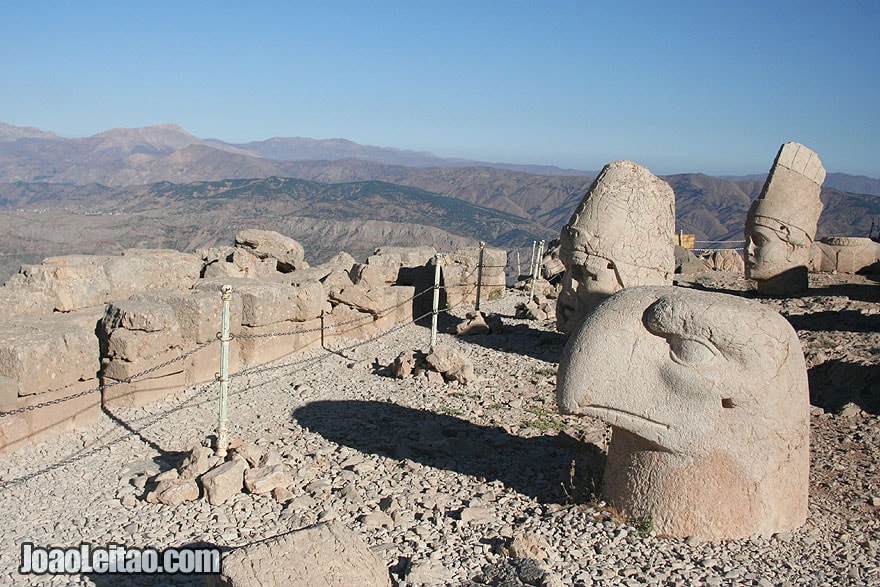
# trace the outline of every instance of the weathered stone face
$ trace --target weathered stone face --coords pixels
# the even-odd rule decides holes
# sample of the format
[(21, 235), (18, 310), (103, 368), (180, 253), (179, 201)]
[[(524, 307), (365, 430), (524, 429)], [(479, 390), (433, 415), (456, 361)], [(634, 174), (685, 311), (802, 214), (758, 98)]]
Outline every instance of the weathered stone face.
[(657, 285), (670, 284), (674, 269), (673, 239), (675, 197), (671, 187), (642, 166), (629, 161), (617, 161), (606, 166), (589, 189), (587, 194), (561, 232), (559, 257), (565, 267), (562, 290), (557, 300), (557, 329), (570, 334), (588, 312), (604, 299), (622, 288), (637, 285)]
[(809, 459), (808, 387), (802, 351), (794, 329), (778, 314), (756, 302), (732, 296), (673, 287), (635, 287), (614, 294), (585, 319), (569, 341), (560, 362), (557, 396), (560, 412), (597, 416), (613, 426), (605, 475), (605, 491), (610, 502), (628, 516), (651, 516), (657, 533), (723, 539), (778, 532), (801, 526), (806, 518)]
[(756, 280), (758, 292), (774, 295), (786, 295), (800, 293), (807, 289), (807, 268), (809, 261), (809, 248), (813, 241), (822, 206), (819, 196), (825, 176), (825, 171), (817, 154), (799, 143), (786, 143), (781, 146), (761, 194), (752, 204), (747, 215), (745, 229), (745, 277)]

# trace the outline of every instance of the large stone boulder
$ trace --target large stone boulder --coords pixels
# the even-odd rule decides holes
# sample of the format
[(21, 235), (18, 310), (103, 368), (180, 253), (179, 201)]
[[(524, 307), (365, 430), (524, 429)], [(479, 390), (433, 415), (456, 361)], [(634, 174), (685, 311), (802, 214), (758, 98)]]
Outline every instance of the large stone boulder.
[(274, 259), (277, 264), (277, 270), (286, 273), (309, 266), (304, 263), (304, 249), (300, 243), (289, 237), (273, 231), (247, 229), (236, 234), (235, 241), (237, 247), (244, 249), (260, 259)]
[(134, 300), (117, 300), (108, 304), (97, 330), (103, 351), (101, 377), (104, 405), (131, 407), (145, 404), (178, 392), (188, 385), (187, 375), (192, 361), (188, 357), (178, 360), (184, 353), (182, 334), (174, 311), (168, 304)]
[(782, 316), (757, 302), (729, 295), (667, 286), (646, 286), (621, 290), (590, 313), (570, 338), (560, 361), (556, 396), (561, 413), (595, 416), (612, 425), (603, 489), (610, 504), (627, 517), (651, 519), (656, 534), (722, 540), (789, 531), (804, 524), (807, 513), (809, 477), (809, 396), (804, 358), (796, 332)]
[[(91, 423), (100, 416), (100, 398), (97, 375), (100, 365), (98, 343), (93, 331), (101, 315), (98, 311), (82, 311), (40, 318), (20, 319), (5, 322), (0, 328), (0, 409), (6, 411), (21, 409), (26, 411), (0, 418), (0, 451), (16, 449), (28, 442), (35, 442)], [(63, 398), (76, 396), (68, 401)]]
[(506, 289), (506, 280), (505, 269), (507, 262), (507, 252), (500, 249), (485, 247), (482, 252), (482, 272), (479, 268), (481, 257), (480, 247), (464, 247), (451, 254), (443, 256), (441, 260), (441, 279), (446, 306), (453, 307), (464, 304), (475, 304), (478, 293), (478, 283), (480, 287), (479, 293), (482, 300), (499, 299), (504, 296)]
[(391, 582), (388, 570), (359, 537), (337, 523), (320, 524), (231, 550), (222, 557), (222, 573), (218, 576), (206, 576), (207, 587), (273, 587), (283, 585), (289, 587), (389, 587)]
[(742, 274), (745, 268), (744, 261), (741, 251), (732, 249), (727, 249), (723, 250), (718, 250), (711, 252), (705, 260), (711, 270), (730, 272)]
[(214, 296), (223, 283), (233, 287), (232, 295), (233, 303), (241, 308), (237, 340), (241, 361), (250, 365), (266, 363), (296, 352), (313, 348), (320, 343), (321, 314), (326, 304), (326, 293), (318, 281), (308, 281), (298, 285), (283, 282), (236, 278), (204, 280), (195, 287), (200, 291), (208, 291)]
[(47, 258), (39, 265), (22, 265), (20, 273), (12, 277), (3, 288), (0, 298), (12, 299), (32, 296), (35, 302), (24, 304), (22, 313), (30, 315), (47, 315), (53, 311), (69, 312), (102, 306), (112, 299), (126, 298), (140, 291), (158, 289), (188, 289), (199, 279), (202, 269), (202, 261), (198, 256), (165, 249), (128, 249), (120, 256), (72, 255)]
[[(202, 288), (187, 290), (167, 290), (143, 292), (132, 296), (131, 300), (168, 306), (172, 309), (182, 338), (184, 348), (188, 349), (218, 340), (217, 336), (221, 329), (223, 303), (219, 285), (209, 285)], [(189, 384), (196, 384), (213, 380), (219, 369), (219, 344), (209, 345), (189, 356), (189, 370), (186, 379)], [(230, 304), (230, 333), (234, 337), (241, 333), (242, 300), (240, 296), (233, 295)], [(234, 338), (229, 346), (229, 370), (234, 373), (240, 366), (240, 341)]]

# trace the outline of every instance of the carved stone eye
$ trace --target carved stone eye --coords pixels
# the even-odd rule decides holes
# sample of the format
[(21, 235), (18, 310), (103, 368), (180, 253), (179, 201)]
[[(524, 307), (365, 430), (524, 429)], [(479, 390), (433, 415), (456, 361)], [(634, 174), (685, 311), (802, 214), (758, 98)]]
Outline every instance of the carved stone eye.
[(709, 341), (699, 337), (672, 335), (667, 339), (670, 349), (670, 357), (674, 362), (685, 365), (694, 365), (708, 362), (714, 359), (719, 353), (716, 347)]

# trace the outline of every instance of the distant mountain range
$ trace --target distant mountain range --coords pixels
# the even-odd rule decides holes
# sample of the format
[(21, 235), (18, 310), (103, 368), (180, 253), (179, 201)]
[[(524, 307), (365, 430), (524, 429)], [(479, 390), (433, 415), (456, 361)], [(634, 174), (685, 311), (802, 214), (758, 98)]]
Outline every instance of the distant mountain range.
[[(242, 144), (197, 138), (176, 125), (110, 130), (89, 137), (70, 139), (37, 128), (0, 125), (0, 272), (14, 270), (18, 262), (38, 262), (41, 256), (63, 252), (96, 252), (133, 246), (171, 246), (182, 250), (231, 241), (236, 228), (259, 225), (281, 231), (304, 242), (316, 261), (343, 249), (356, 255), (378, 244), (428, 244), (456, 246), (481, 240), (503, 247), (529, 246), (532, 239), (554, 237), (582, 198), (597, 172), (441, 158), (430, 153), (362, 145), (342, 139), (277, 138)], [(741, 240), (745, 214), (751, 200), (760, 192), (765, 176), (717, 177), (693, 173), (665, 176), (677, 195), (677, 230), (696, 234), (699, 241)], [(829, 172), (822, 193), (827, 206), (819, 225), (819, 234), (868, 235), (873, 219), (880, 225), (880, 180)]]

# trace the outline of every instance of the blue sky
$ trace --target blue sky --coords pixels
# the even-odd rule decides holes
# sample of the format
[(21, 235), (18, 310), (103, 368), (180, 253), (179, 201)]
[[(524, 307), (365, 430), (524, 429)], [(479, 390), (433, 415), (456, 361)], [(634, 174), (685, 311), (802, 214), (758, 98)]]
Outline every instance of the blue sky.
[(241, 142), (284, 136), (349, 139), (359, 143), (433, 152), (438, 155), (501, 162), (547, 164), (592, 171), (622, 157), (642, 163), (656, 173), (745, 174), (767, 172), (781, 142), (798, 141), (817, 151), (828, 170), (880, 178), (880, 1), (656, 1), (484, 2), (366, 2), (178, 2), (40, 2), (28, 2), (6, 2), (0, 12), (0, 121), (20, 126), (33, 126), (69, 137), (86, 136), (112, 128), (177, 123), (196, 136)]

